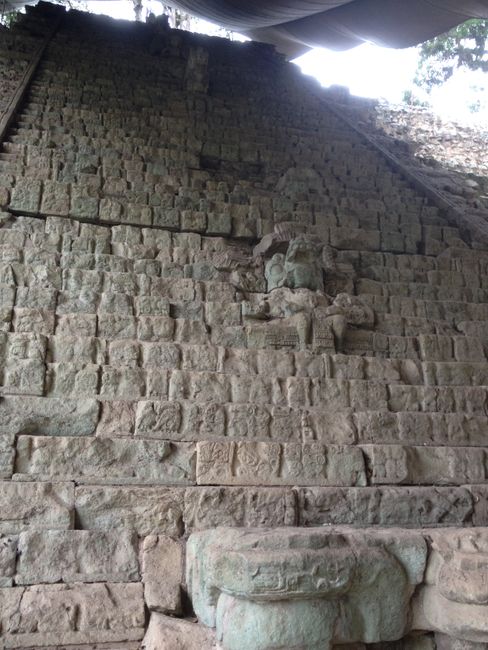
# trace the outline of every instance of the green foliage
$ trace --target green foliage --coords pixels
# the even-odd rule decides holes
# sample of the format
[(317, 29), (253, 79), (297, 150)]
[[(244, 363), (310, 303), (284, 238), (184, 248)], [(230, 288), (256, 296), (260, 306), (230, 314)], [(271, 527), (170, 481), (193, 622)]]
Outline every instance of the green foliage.
[(22, 15), (20, 11), (10, 11), (4, 13), (0, 15), (0, 25), (1, 25), (9, 29), (13, 27), (19, 19), (21, 15)]
[(412, 89), (409, 89), (404, 91), (402, 99), (403, 103), (404, 103), (410, 106), (428, 108), (429, 104), (427, 101), (421, 99), (416, 95)]
[(453, 74), (456, 69), (463, 67), (473, 71), (478, 70), (488, 72), (488, 20), (482, 19), (471, 19), (446, 33), (424, 43), (420, 48), (420, 58), (415, 81), (417, 85), (429, 91), (435, 86), (445, 83)]

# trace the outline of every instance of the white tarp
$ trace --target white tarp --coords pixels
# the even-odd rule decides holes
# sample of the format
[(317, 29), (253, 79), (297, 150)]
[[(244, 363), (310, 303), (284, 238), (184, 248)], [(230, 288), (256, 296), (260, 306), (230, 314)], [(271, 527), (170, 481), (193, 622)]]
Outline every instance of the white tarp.
[(400, 48), (414, 45), (440, 34), (472, 17), (488, 18), (488, 0), (161, 0), (168, 4), (247, 35), (257, 40), (275, 44), (280, 50), (291, 56), (297, 56), (311, 47), (324, 47), (340, 50), (352, 48), (367, 40), (384, 46)]

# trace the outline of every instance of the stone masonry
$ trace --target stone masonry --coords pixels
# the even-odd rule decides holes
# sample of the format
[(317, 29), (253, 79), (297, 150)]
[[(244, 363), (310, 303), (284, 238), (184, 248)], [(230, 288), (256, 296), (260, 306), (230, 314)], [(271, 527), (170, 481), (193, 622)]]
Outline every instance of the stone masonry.
[[(423, 189), (411, 186), (398, 168), (329, 104), (325, 94), (269, 46), (257, 43), (237, 44), (168, 29), (167, 23), (130, 24), (71, 11), (64, 15), (40, 3), (12, 29), (0, 31), (0, 110), (6, 116), (40, 45), (45, 45), (0, 150), (0, 648), (95, 650), (325, 650), (336, 647), (351, 650), (478, 650), (488, 647), (488, 244), (470, 232), (469, 208), (463, 226), (453, 224)], [(52, 36), (53, 14), (60, 23)]]

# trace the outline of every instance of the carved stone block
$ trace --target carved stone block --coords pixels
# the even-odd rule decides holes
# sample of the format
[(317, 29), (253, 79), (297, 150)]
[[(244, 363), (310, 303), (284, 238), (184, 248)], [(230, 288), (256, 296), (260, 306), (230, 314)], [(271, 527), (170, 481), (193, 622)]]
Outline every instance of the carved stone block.
[(175, 444), (165, 441), (148, 441), (117, 438), (38, 437), (22, 436), (18, 439), (15, 471), (32, 479), (48, 480), (54, 477), (61, 479), (96, 480), (100, 482), (119, 482), (177, 484), (190, 485), (195, 481), (194, 448), (190, 443), (181, 443)]
[(95, 400), (83, 399), (72, 400), (68, 399), (46, 398), (31, 396), (27, 399), (20, 397), (8, 396), (0, 399), (0, 433), (8, 433), (23, 434), (34, 433), (38, 435), (59, 435), (64, 436), (77, 435), (93, 435), (97, 424), (99, 407)]
[(74, 484), (67, 482), (22, 482), (0, 481), (0, 533), (13, 534), (29, 529), (44, 530), (62, 530), (72, 528), (74, 523)]
[[(475, 513), (475, 500), (472, 493), (468, 489), (459, 487), (385, 487), (367, 488), (303, 488), (298, 490), (298, 508), (300, 525), (310, 526), (325, 525), (347, 525), (366, 526), (370, 525), (416, 527), (460, 525), (469, 524)], [(486, 525), (487, 518), (480, 515), (478, 525)]]
[(11, 194), (10, 207), (13, 210), (20, 211), (26, 213), (36, 214), (39, 212), (41, 196), (41, 182), (30, 179), (18, 178)]
[(0, 589), (0, 628), (2, 632), (2, 638), (7, 648), (24, 647), (33, 646), (37, 648), (60, 643), (67, 645), (100, 642), (136, 640), (142, 639), (144, 632), (144, 608), (142, 584), (106, 583), (105, 584), (41, 585)]
[(179, 648), (191, 650), (218, 650), (214, 634), (211, 630), (192, 621), (170, 617), (156, 612), (152, 612), (146, 634), (143, 643), (145, 650), (175, 650)]
[(216, 627), (217, 637), (225, 650), (267, 649), (271, 647), (296, 647), (329, 648), (333, 643), (374, 642), (394, 640), (403, 636), (407, 630), (409, 601), (416, 587), (423, 579), (427, 550), (423, 537), (415, 532), (342, 529), (323, 531), (292, 528), (259, 531), (220, 528), (191, 535), (187, 548), (187, 582), (195, 611), (200, 621), (210, 627)]
[(81, 527), (90, 530), (110, 531), (114, 529), (127, 529), (134, 530), (141, 536), (153, 534), (162, 534), (177, 538), (183, 534), (184, 489), (168, 487), (101, 486), (93, 486), (80, 486), (76, 488), (76, 512)]
[(0, 533), (0, 587), (8, 587), (12, 586), (15, 573), (17, 550), (17, 536), (11, 535), (4, 535)]
[(276, 488), (238, 487), (200, 487), (196, 488), (187, 488), (185, 492), (184, 524), (187, 531), (199, 530), (220, 526), (259, 527), (296, 525), (296, 507), (295, 496), (292, 490)]
[(426, 485), (439, 485), (454, 484), (460, 485), (472, 482), (477, 483), (484, 483), (488, 480), (486, 457), (486, 452), (484, 448), (479, 449), (466, 447), (409, 447), (397, 445), (366, 445), (362, 447), (366, 455), (371, 471), (371, 483), (376, 484), (399, 484), (404, 483)]
[(143, 540), (141, 552), (141, 569), (144, 588), (145, 603), (150, 610), (171, 614), (181, 614), (181, 586), (183, 582), (183, 548), (181, 543), (163, 535), (149, 535)]
[(433, 630), (457, 639), (480, 643), (488, 643), (488, 529), (465, 529), (445, 531), (425, 531), (431, 548), (425, 576), (425, 585), (421, 587), (414, 601), (414, 627), (418, 629)]
[(21, 532), (18, 544), (19, 558), (15, 580), (17, 585), (62, 582), (126, 582), (137, 581), (139, 576), (139, 568), (137, 556), (137, 538), (126, 530), (111, 532), (69, 530), (71, 531), (37, 531)]
[(354, 447), (326, 446), (316, 442), (298, 443), (244, 442), (210, 441), (197, 443), (197, 482), (201, 485), (210, 484), (233, 485), (254, 485), (258, 483), (262, 485), (366, 485), (366, 477), (363, 457), (360, 450)]

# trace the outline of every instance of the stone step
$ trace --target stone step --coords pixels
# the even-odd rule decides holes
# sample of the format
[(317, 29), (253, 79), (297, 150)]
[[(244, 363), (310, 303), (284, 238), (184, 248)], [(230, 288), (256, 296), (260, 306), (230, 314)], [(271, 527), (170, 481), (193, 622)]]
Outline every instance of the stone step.
[[(454, 382), (450, 385), (419, 385), (391, 384), (375, 381), (290, 376), (285, 378), (267, 375), (247, 375), (204, 371), (167, 369), (156, 367), (130, 367), (93, 364), (77, 362), (46, 363), (42, 360), (43, 348), (41, 341), (28, 343), (24, 340), (18, 341), (19, 356), (8, 356), (3, 373), (3, 395), (47, 395), (53, 397), (75, 397), (86, 398), (100, 396), (107, 400), (126, 400), (148, 398), (164, 400), (191, 400), (197, 403), (227, 402), (296, 407), (315, 407), (333, 410), (373, 410), (441, 412), (464, 412), (475, 415), (485, 415), (488, 385), (459, 385)], [(25, 347), (32, 355), (26, 358)], [(483, 368), (485, 377), (488, 365)]]
[(488, 301), (488, 290), (475, 287), (440, 285), (433, 285), (426, 283), (414, 282), (408, 283), (404, 282), (384, 283), (373, 280), (363, 278), (355, 282), (357, 295), (361, 296), (371, 294), (381, 297), (388, 298), (397, 297), (428, 301), (449, 301), (483, 303)]
[[(139, 552), (137, 536), (130, 530), (111, 532), (71, 530), (23, 531), (15, 541), (14, 551), (19, 558), (7, 567), (7, 572), (14, 575), (12, 581), (16, 586), (52, 583), (92, 583), (105, 582), (134, 583), (140, 580), (138, 556)], [(76, 548), (76, 559), (66, 554), (69, 547)]]
[(205, 440), (195, 443), (123, 438), (29, 436), (21, 434), (16, 441), (13, 481), (70, 481), (108, 485), (145, 484), (178, 485), (307, 486), (354, 487), (382, 485), (456, 485), (488, 483), (488, 448), (387, 445), (325, 445), (319, 442), (289, 442)]
[(346, 488), (307, 487), (303, 488), (229, 487), (194, 487), (75, 485), (71, 482), (0, 481), (0, 531), (6, 535), (16, 535), (25, 530), (72, 530), (75, 519), (82, 529), (110, 532), (131, 529), (139, 535), (164, 534), (176, 537), (195, 531), (218, 526), (253, 527), (346, 525), (420, 528), (459, 526), (486, 526), (488, 522), (488, 489), (484, 485), (435, 487), (389, 486)]
[(437, 446), (484, 446), (487, 417), (480, 409), (474, 412), (432, 411), (427, 408), (421, 411), (395, 411), (354, 408), (332, 404), (326, 408), (301, 405), (288, 406), (259, 403), (198, 402), (173, 399), (169, 401), (157, 398), (136, 400), (131, 396), (124, 400), (103, 400), (75, 397), (29, 397), (28, 405), (23, 397), (6, 394), (0, 403), (3, 465), (7, 473), (13, 461), (12, 452), (15, 434), (75, 436), (126, 437), (180, 441), (198, 441), (202, 439), (241, 439), (307, 442), (315, 440), (328, 444), (393, 444)]
[[(49, 165), (39, 164), (37, 168), (31, 164), (25, 177), (18, 178), (11, 192), (9, 207), (12, 211), (36, 215), (47, 215), (54, 214), (109, 223), (113, 222), (179, 229), (185, 226), (179, 209), (165, 210), (147, 205), (147, 197), (145, 192), (131, 190), (134, 201), (126, 206), (124, 215), (122, 205), (113, 198), (110, 192), (99, 193), (100, 179), (96, 174), (91, 176), (92, 190), (86, 189), (82, 193), (76, 184), (72, 184), (70, 192), (70, 183), (56, 182), (46, 185), (47, 180), (50, 176)], [(393, 251), (401, 253), (417, 253), (420, 239), (413, 235), (401, 233), (394, 222), (389, 227), (389, 231), (356, 227), (357, 228), (331, 227), (327, 238), (332, 246), (339, 249), (363, 251)], [(248, 224), (245, 231), (238, 217), (226, 214), (220, 216), (212, 214), (206, 216), (202, 214), (203, 223), (188, 229), (211, 234), (224, 234), (237, 237), (255, 237), (260, 234)], [(0, 162), (0, 172), (20, 175), (19, 163)], [(72, 171), (67, 173), (66, 181), (74, 181), (79, 173), (74, 166)], [(200, 200), (195, 200), (188, 209), (199, 211)], [(122, 190), (118, 198), (122, 198), (130, 192)], [(189, 166), (195, 166), (195, 162), (189, 161)], [(356, 224), (358, 227), (361, 221), (358, 217)], [(46, 181), (42, 187), (40, 180)]]
[[(392, 253), (362, 252), (356, 253), (348, 251), (339, 251), (337, 259), (341, 262), (351, 263), (360, 275), (367, 269), (373, 269), (381, 273), (426, 273), (430, 271), (450, 271), (458, 273), (473, 273), (486, 275), (488, 257), (481, 251), (479, 253), (466, 245), (466, 248), (448, 248), (446, 254), (437, 257), (418, 254), (414, 255), (404, 255), (400, 256)], [(461, 256), (461, 251), (465, 252), (465, 256)], [(438, 239), (443, 239), (441, 234)]]
[(467, 321), (484, 321), (488, 319), (488, 305), (481, 302), (467, 302), (449, 299), (445, 300), (425, 300), (399, 296), (385, 297), (378, 295), (365, 293), (361, 295), (361, 300), (371, 306), (376, 312), (407, 317), (447, 321), (455, 325), (461, 324)]
[[(267, 525), (294, 525), (296, 521), (295, 493), (289, 488), (190, 488), (155, 486), (144, 487), (104, 486), (89, 485), (77, 488), (78, 502), (75, 507), (74, 483), (30, 482), (0, 482), (0, 502), (5, 505), (0, 511), (0, 530), (6, 534), (17, 534), (35, 527), (38, 531), (50, 529), (65, 530), (72, 527), (75, 519), (83, 529), (104, 531), (131, 529), (141, 536), (153, 534), (166, 534), (176, 538), (195, 529), (216, 525)], [(449, 516), (453, 523), (459, 520), (459, 514), (454, 511)], [(461, 490), (465, 500), (471, 504), (470, 495), (466, 490)], [(221, 503), (222, 509), (215, 508), (210, 504), (217, 499)], [(473, 510), (465, 505), (465, 519)], [(435, 516), (428, 522), (435, 525)], [(446, 488), (439, 488), (441, 494)]]
[[(178, 233), (130, 226), (97, 226), (73, 221), (69, 223), (60, 218), (48, 217), (45, 222), (45, 233), (43, 237), (41, 224), (36, 235), (36, 245), (42, 244), (43, 239), (50, 249), (55, 250), (65, 255), (86, 253), (89, 268), (93, 268), (99, 255), (110, 255), (122, 258), (130, 258), (129, 264), (132, 264), (132, 259), (147, 260), (161, 259), (182, 265), (197, 261), (209, 260), (220, 250), (225, 250), (224, 243), (213, 238)], [(451, 281), (455, 284), (454, 277), (459, 277), (458, 285), (463, 286), (469, 274), (486, 275), (486, 263), (471, 254), (470, 263), (465, 272), (459, 268), (460, 259), (436, 258), (418, 255), (399, 255), (348, 251), (338, 251), (338, 261), (352, 264), (364, 270), (372, 269), (372, 273), (390, 274), (409, 274), (409, 280), (416, 274), (420, 276), (420, 282), (424, 274), (437, 271), (452, 271)], [(3, 245), (16, 246), (15, 241), (10, 242), (8, 238), (13, 236), (12, 229), (3, 228), (1, 240)], [(17, 217), (15, 224), (15, 233), (22, 232), (22, 218)], [(183, 250), (187, 251), (189, 257), (183, 262), (180, 255)], [(429, 282), (441, 277), (430, 273)], [(30, 223), (25, 229), (28, 244)], [(24, 241), (18, 247), (24, 247)]]
[(428, 284), (438, 286), (465, 287), (484, 289), (488, 288), (488, 275), (473, 271), (464, 273), (460, 272), (444, 270), (432, 270), (424, 272), (413, 270), (400, 270), (386, 267), (374, 266), (362, 270), (360, 279), (371, 280), (386, 284)]
[[(426, 384), (421, 364), (408, 360), (314, 353), (310, 351), (235, 349), (211, 344), (197, 345), (162, 342), (147, 342), (127, 339), (116, 341), (94, 337), (58, 335), (43, 336), (35, 333), (6, 333), (0, 338), (0, 357), (5, 363), (16, 359), (15, 352), (21, 344), (32, 346), (33, 358), (54, 364), (76, 361), (77, 363), (129, 367), (155, 368), (172, 370), (209, 371), (223, 373), (271, 376), (285, 378), (294, 376), (298, 377), (352, 379), (382, 381), (387, 383)], [(486, 364), (472, 364), (471, 373), (486, 371)]]
[[(67, 336), (97, 337), (101, 339), (132, 339), (137, 343), (156, 342), (221, 345), (236, 349), (304, 350), (313, 354), (332, 353), (336, 350), (332, 334), (327, 340), (302, 343), (299, 330), (287, 328), (278, 320), (265, 324), (241, 324), (241, 303), (228, 303), (226, 312), (221, 313), (220, 302), (187, 301), (183, 302), (169, 302), (167, 298), (148, 295), (132, 299), (125, 294), (100, 294), (101, 301), (97, 308), (97, 294), (85, 294), (85, 301), (68, 292), (59, 292), (57, 311), (30, 307), (11, 307), (12, 293), (4, 289), (1, 294), (3, 306), (1, 310), (3, 329), (9, 336), (35, 334)], [(482, 331), (484, 323), (464, 323), (463, 328), (472, 335), (442, 336), (438, 334), (423, 334), (417, 337), (386, 334), (362, 329), (351, 329), (346, 332), (341, 350), (347, 355), (442, 363), (483, 364), (486, 360), (487, 341)], [(395, 322), (388, 330), (401, 331), (401, 323)]]
[[(315, 440), (328, 444), (392, 444), (436, 446), (483, 446), (486, 441), (487, 416), (460, 413), (400, 412), (320, 409), (316, 408), (284, 407), (250, 404), (224, 404), (212, 403), (209, 407), (183, 401), (171, 401), (144, 400), (137, 402), (102, 402), (97, 431), (98, 436), (133, 435), (137, 437), (192, 441), (197, 441), (203, 438), (239, 440), (262, 440), (306, 442)], [(33, 426), (32, 433), (43, 433)], [(18, 427), (9, 430), (19, 432)]]
[[(6, 363), (34, 359), (54, 364), (76, 361), (81, 364), (109, 365), (124, 368), (155, 368), (171, 370), (185, 370), (279, 377), (299, 377), (371, 380), (393, 384), (440, 386), (465, 386), (488, 385), (488, 364), (482, 361), (422, 362), (411, 359), (396, 359), (347, 354), (322, 353), (318, 350), (264, 349), (240, 347), (226, 347), (206, 339), (201, 344), (186, 340), (192, 335), (185, 336), (185, 331), (192, 321), (166, 319), (166, 327), (155, 340), (128, 338), (113, 339), (114, 331), (109, 329), (110, 320), (99, 320), (99, 326), (106, 326), (105, 337), (96, 337), (96, 315), (65, 314), (57, 319), (56, 334), (42, 333), (39, 318), (33, 320), (33, 331), (5, 332), (0, 335), (0, 357)], [(167, 338), (175, 338), (176, 342), (161, 340), (164, 330)], [(24, 314), (32, 314), (35, 310), (20, 310)], [(197, 336), (198, 331), (195, 327), (188, 332)], [(86, 326), (91, 323), (93, 327), (93, 336)], [(433, 337), (435, 342), (444, 340)], [(464, 341), (461, 336), (456, 341)]]

